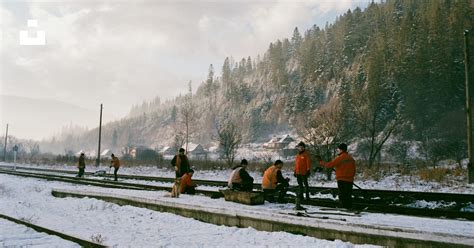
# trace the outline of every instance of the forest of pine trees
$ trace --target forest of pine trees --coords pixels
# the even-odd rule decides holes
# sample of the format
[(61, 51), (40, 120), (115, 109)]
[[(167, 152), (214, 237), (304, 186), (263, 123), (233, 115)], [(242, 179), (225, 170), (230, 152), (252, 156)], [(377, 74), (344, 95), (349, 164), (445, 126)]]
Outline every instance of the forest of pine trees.
[[(194, 131), (190, 138), (193, 142), (206, 144), (215, 140), (217, 125), (224, 121), (238, 123), (244, 142), (260, 142), (268, 139), (273, 133), (295, 131), (315, 149), (322, 149), (326, 145), (343, 141), (357, 145), (357, 153), (371, 164), (377, 161), (384, 149), (392, 154), (392, 159), (405, 160), (410, 144), (417, 144), (418, 152), (428, 161), (435, 162), (445, 158), (460, 160), (465, 157), (465, 106), (463, 50), (464, 46), (463, 31), (473, 27), (474, 2), (467, 0), (424, 1), (412, 0), (389, 0), (381, 3), (371, 3), (364, 11), (359, 8), (348, 11), (334, 22), (323, 27), (313, 26), (310, 30), (301, 31), (295, 28), (291, 38), (271, 42), (268, 49), (263, 56), (243, 58), (237, 61), (230, 57), (225, 58), (220, 69), (210, 65), (207, 75), (192, 98), (192, 110), (198, 117), (191, 124)], [(184, 106), (189, 108), (188, 93), (171, 101), (161, 102), (159, 98), (133, 107), (129, 118), (109, 124), (103, 128), (104, 139), (118, 147), (129, 144), (168, 145), (178, 134), (182, 136)], [(96, 130), (92, 130), (83, 141), (93, 147)], [(471, 41), (470, 50), (474, 51)]]

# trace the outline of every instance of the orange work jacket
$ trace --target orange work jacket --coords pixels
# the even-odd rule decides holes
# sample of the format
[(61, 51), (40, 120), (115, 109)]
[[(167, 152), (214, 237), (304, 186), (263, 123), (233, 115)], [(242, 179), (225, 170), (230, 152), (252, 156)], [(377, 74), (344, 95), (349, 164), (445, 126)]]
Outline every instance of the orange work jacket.
[(344, 181), (349, 182), (353, 182), (354, 180), (355, 172), (356, 168), (355, 161), (347, 152), (341, 152), (336, 158), (329, 162), (320, 161), (321, 165), (330, 168), (334, 167), (336, 171), (336, 180)]
[(185, 173), (181, 178), (181, 193), (184, 193), (187, 186), (188, 187), (192, 187), (193, 185), (191, 178), (190, 173)]
[(273, 165), (269, 167), (264, 173), (262, 181), (262, 189), (275, 189), (277, 185), (277, 172), (280, 170), (274, 165)]
[(297, 175), (307, 175), (308, 173), (311, 169), (311, 160), (309, 152), (305, 150), (304, 152), (300, 153), (298, 153), (295, 160), (295, 164), (294, 173)]
[(111, 162), (113, 167), (115, 168), (119, 168), (120, 166), (120, 162), (118, 158), (117, 157), (113, 157)]

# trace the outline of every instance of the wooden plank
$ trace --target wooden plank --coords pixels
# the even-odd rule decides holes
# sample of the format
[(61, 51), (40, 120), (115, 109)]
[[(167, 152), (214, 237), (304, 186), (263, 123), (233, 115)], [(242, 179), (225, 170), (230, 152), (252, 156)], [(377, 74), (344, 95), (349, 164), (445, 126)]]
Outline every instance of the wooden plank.
[(231, 201), (248, 205), (259, 205), (264, 204), (264, 196), (263, 192), (257, 191), (248, 192), (244, 191), (235, 191), (228, 189), (224, 190), (219, 190), (222, 194), (223, 192), (226, 201)]

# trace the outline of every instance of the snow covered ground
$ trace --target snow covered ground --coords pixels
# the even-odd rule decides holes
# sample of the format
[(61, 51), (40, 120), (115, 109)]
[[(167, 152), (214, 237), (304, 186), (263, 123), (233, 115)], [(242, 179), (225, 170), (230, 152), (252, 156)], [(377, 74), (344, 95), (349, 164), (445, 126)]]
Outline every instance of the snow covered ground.
[[(281, 232), (267, 232), (257, 231), (252, 228), (242, 228), (219, 226), (209, 224), (167, 213), (163, 213), (130, 206), (121, 206), (94, 199), (56, 198), (51, 195), (52, 188), (69, 189), (118, 193), (128, 195), (156, 198), (164, 195), (164, 192), (146, 192), (126, 190), (115, 190), (85, 186), (78, 186), (66, 183), (19, 177), (8, 175), (0, 174), (0, 213), (14, 217), (28, 220), (35, 224), (89, 240), (100, 241), (104, 244), (113, 247), (292, 247), (296, 244), (300, 247), (353, 247), (354, 245), (339, 240), (329, 241)], [(24, 228), (0, 224), (0, 244), (16, 247), (28, 246), (23, 240), (34, 237), (38, 234)], [(216, 201), (200, 196), (184, 196), (178, 199), (166, 199), (206, 206), (211, 201), (224, 209), (230, 206), (237, 210), (243, 207), (249, 207), (238, 204), (226, 202), (222, 199)], [(59, 239), (54, 246), (61, 247), (71, 247), (75, 245), (63, 244)], [(362, 246), (358, 245), (355, 247), (369, 247), (368, 245)], [(18, 235), (25, 238), (18, 239)]]
[(59, 237), (50, 235), (43, 233), (38, 232), (32, 229), (19, 224), (2, 219), (0, 219), (0, 247), (43, 247), (47, 248), (52, 247), (58, 247), (67, 248), (80, 247), (80, 245), (63, 239)]
[[(0, 174), (0, 212), (15, 217), (31, 220), (33, 223), (90, 240), (102, 240), (104, 244), (111, 246), (127, 246), (131, 245), (143, 247), (151, 246), (158, 247), (179, 247), (183, 246), (200, 247), (226, 247), (247, 246), (255, 247), (278, 246), (289, 247), (296, 243), (303, 247), (351, 247), (351, 244), (340, 241), (333, 242), (284, 233), (271, 233), (257, 231), (251, 228), (242, 229), (229, 227), (217, 226), (170, 214), (127, 206), (122, 207), (117, 205), (93, 199), (76, 199), (72, 198), (62, 199), (51, 196), (51, 188), (83, 190), (94, 192), (107, 192), (123, 195), (137, 196), (152, 199), (158, 198), (181, 203), (218, 207), (218, 208), (262, 212), (287, 210), (293, 208), (291, 204), (266, 204), (262, 206), (248, 206), (224, 201), (223, 199), (214, 200), (201, 196), (189, 196), (185, 195), (178, 199), (163, 198), (164, 192), (150, 192), (97, 188), (90, 186), (80, 186), (57, 182), (48, 182), (41, 180), (18, 177)], [(401, 228), (474, 237), (474, 222), (450, 220), (444, 220), (377, 214), (367, 214), (349, 221), (354, 224), (373, 226), (385, 226), (389, 225), (395, 228)], [(118, 173), (173, 177), (172, 171), (150, 167), (124, 167)], [(228, 171), (198, 171), (195, 177), (201, 179), (226, 180)], [(71, 166), (38, 166), (44, 168), (65, 169), (74, 170)], [(90, 166), (85, 171), (94, 171), (107, 168), (99, 168)], [(383, 180), (378, 186), (384, 187), (391, 184)], [(262, 179), (258, 174), (252, 173), (258, 183)], [(462, 191), (469, 191), (473, 188), (466, 186)], [(423, 190), (416, 186), (411, 185), (413, 190)], [(318, 185), (313, 178), (313, 185)], [(457, 191), (449, 189), (444, 191)]]
[[(463, 193), (474, 194), (474, 184), (468, 184), (465, 182), (451, 182), (448, 184), (443, 184), (436, 182), (427, 182), (419, 179), (416, 175), (410, 176), (395, 174), (383, 178), (378, 181), (371, 180), (361, 181), (356, 179), (355, 183), (362, 188), (367, 189), (398, 190), (432, 192), (442, 192)], [(119, 171), (119, 174), (129, 174), (153, 176), (174, 177), (174, 173), (169, 166), (166, 170), (155, 166), (144, 166), (128, 167), (125, 162)], [(220, 171), (216, 170), (211, 171), (207, 170), (204, 171), (198, 170), (194, 173), (193, 179), (200, 179), (227, 181), (231, 172), (229, 169)], [(309, 180), (310, 186), (314, 186), (337, 187), (335, 180), (329, 181), (325, 181), (325, 175), (313, 173)], [(49, 165), (33, 165), (23, 164), (20, 166), (29, 166), (37, 168), (45, 168), (67, 170), (77, 170), (75, 166), (57, 165), (53, 166)], [(284, 167), (284, 177), (290, 178), (290, 184), (296, 185), (296, 181), (290, 168), (286, 164)], [(105, 166), (98, 167), (94, 166), (88, 166), (85, 172), (93, 172), (99, 170), (110, 170)], [(262, 174), (250, 171), (250, 175), (255, 178), (255, 182), (260, 183), (262, 179)], [(0, 165), (11, 165), (13, 164), (0, 163)]]

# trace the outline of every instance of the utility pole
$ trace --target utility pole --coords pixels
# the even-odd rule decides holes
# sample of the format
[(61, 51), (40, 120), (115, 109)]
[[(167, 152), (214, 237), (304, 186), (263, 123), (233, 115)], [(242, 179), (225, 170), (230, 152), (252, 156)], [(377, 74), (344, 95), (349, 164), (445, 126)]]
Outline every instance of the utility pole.
[(7, 146), (8, 130), (8, 124), (7, 122), (6, 131), (5, 139), (4, 152), (4, 162), (6, 162), (6, 156)]
[(465, 45), (464, 54), (465, 76), (466, 105), (467, 125), (467, 139), (468, 157), (469, 161), (468, 162), (468, 183), (470, 184), (474, 183), (474, 173), (473, 148), (472, 125), (472, 109), (470, 92), (469, 83), (469, 42), (468, 38), (469, 34), (469, 30), (464, 30), (464, 47)]
[(100, 160), (101, 144), (101, 132), (102, 118), (102, 114), (103, 104), (101, 104), (100, 107), (100, 114), (99, 131), (99, 135), (98, 148), (98, 152), (97, 157), (96, 166), (99, 166), (100, 164)]

